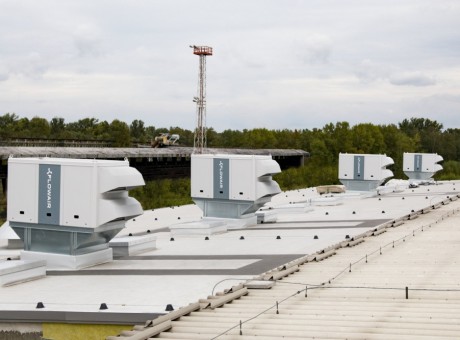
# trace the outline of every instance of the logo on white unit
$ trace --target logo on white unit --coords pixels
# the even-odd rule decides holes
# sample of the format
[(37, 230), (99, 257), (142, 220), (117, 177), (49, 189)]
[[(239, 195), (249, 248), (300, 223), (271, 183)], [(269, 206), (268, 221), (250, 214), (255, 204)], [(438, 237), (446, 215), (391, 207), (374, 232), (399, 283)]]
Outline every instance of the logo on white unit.
[(223, 169), (224, 165), (222, 161), (220, 161), (219, 164), (219, 186), (221, 190), (223, 187)]
[(47, 173), (47, 208), (50, 209), (51, 209), (52, 205), (52, 173), (53, 173), (49, 167)]

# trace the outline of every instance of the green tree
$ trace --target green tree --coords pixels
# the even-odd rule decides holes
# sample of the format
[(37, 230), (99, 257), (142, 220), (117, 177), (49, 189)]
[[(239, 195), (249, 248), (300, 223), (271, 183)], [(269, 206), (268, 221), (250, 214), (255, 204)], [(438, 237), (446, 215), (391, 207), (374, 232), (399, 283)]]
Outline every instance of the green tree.
[(126, 123), (121, 121), (117, 119), (114, 119), (110, 125), (110, 130), (111, 140), (113, 140), (113, 146), (116, 147), (127, 147), (131, 146), (130, 133), (129, 127)]
[(45, 139), (50, 137), (50, 133), (51, 131), (49, 123), (46, 119), (42, 118), (40, 118), (36, 116), (31, 119), (29, 123), (29, 136), (33, 138), (41, 138)]
[(30, 125), (30, 121), (27, 117), (23, 117), (18, 120), (15, 124), (12, 131), (12, 137), (19, 138), (24, 138), (31, 137), (29, 130)]
[(301, 140), (301, 134), (299, 130), (295, 130), (293, 131), (286, 129), (282, 129), (284, 130), (276, 130), (272, 132), (273, 134), (274, 141), (273, 143), (275, 148), (290, 149), (296, 149), (300, 148)]
[(151, 209), (163, 207), (188, 204), (192, 204), (192, 200), (190, 196), (190, 178), (172, 179), (155, 180), (147, 182), (145, 186), (134, 189), (130, 191), (130, 195), (139, 200), (141, 202), (143, 209)]
[(212, 127), (208, 127), (210, 128), (207, 128), (206, 135), (207, 147), (213, 148), (214, 147), (219, 147), (220, 143), (219, 144), (219, 139), (220, 139), (218, 134)]
[(409, 120), (405, 119), (399, 123), (399, 128), (407, 135), (413, 138), (417, 138), (420, 140), (420, 144), (417, 149), (418, 152), (425, 152), (434, 153), (438, 151), (440, 142), (442, 137), (441, 134), (443, 128), (442, 124), (432, 120), (424, 118), (410, 118)]
[(337, 161), (339, 153), (355, 152), (353, 145), (352, 137), (352, 133), (348, 122), (337, 122), (335, 125), (331, 123), (325, 125), (321, 131), (314, 131), (317, 133), (315, 134), (322, 133), (324, 142), (327, 148), (329, 149), (334, 161)]
[(19, 118), (15, 113), (9, 114), (11, 113), (7, 113), (2, 116), (0, 116), (0, 137), (3, 138), (8, 138), (12, 136), (12, 133), (15, 129), (16, 124), (19, 119)]
[(311, 149), (310, 153), (311, 155), (311, 162), (318, 166), (330, 164), (336, 164), (336, 158), (338, 158), (338, 155), (334, 155), (323, 140), (318, 138), (314, 138), (311, 143)]
[(75, 122), (68, 123), (66, 126), (66, 129), (71, 132), (72, 137), (74, 138), (87, 140), (94, 139), (94, 133), (97, 126), (99, 122), (97, 118), (91, 118), (87, 118), (81, 119)]
[(60, 117), (55, 117), (53, 118), (52, 118), (49, 125), (50, 125), (50, 133), (51, 137), (56, 139), (59, 138), (64, 138), (66, 125), (65, 127), (65, 119)]
[(379, 127), (369, 123), (355, 125), (351, 130), (353, 143), (354, 152), (359, 153), (366, 153), (376, 154), (385, 153), (385, 144), (383, 135)]
[(247, 131), (244, 137), (248, 148), (266, 148), (268, 149), (276, 147), (276, 139), (273, 131), (269, 130), (265, 128), (258, 128)]
[(445, 160), (460, 160), (460, 129), (448, 129), (443, 132), (438, 145), (437, 153), (443, 156)]
[(93, 138), (95, 138), (99, 140), (104, 140), (108, 141), (111, 140), (110, 125), (107, 121), (103, 121), (98, 123), (93, 129)]
[(234, 148), (241, 147), (243, 144), (243, 132), (235, 130), (227, 129), (220, 133), (220, 137), (221, 147), (228, 148)]
[(136, 120), (133, 120), (129, 127), (130, 133), (132, 139), (137, 142), (144, 143), (147, 141), (146, 133), (144, 123), (142, 120), (134, 119)]

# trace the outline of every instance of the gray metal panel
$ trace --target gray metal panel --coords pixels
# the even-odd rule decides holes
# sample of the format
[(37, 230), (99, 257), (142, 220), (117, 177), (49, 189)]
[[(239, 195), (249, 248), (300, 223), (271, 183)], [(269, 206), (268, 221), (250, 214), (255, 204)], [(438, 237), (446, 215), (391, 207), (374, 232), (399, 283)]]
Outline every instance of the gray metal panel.
[(222, 199), (229, 199), (229, 159), (215, 158), (213, 161), (213, 198)]
[(201, 198), (194, 198), (195, 203), (198, 205), (203, 212), (204, 216), (208, 217), (231, 218), (241, 218), (244, 213), (253, 205), (253, 202), (244, 201), (228, 200), (205, 199)]
[[(26, 323), (37, 322), (48, 322), (71, 323), (98, 324), (122, 324), (131, 325), (137, 323), (143, 323), (149, 319), (153, 319), (164, 314), (161, 313), (130, 313), (110, 312), (111, 305), (109, 303), (109, 312), (103, 312), (99, 311), (95, 312), (80, 312), (58, 311), (50, 311), (46, 310), (46, 301), (44, 301), (45, 309), (27, 311), (5, 310), (0, 311), (0, 322), (5, 322), (9, 323), (14, 322)], [(95, 310), (99, 306), (95, 303)]]
[(363, 156), (354, 156), (354, 180), (364, 180), (364, 161), (365, 157)]
[(414, 171), (407, 171), (403, 172), (408, 176), (409, 179), (418, 180), (427, 180), (431, 178), (434, 174), (434, 172), (430, 172)]
[(60, 217), (60, 189), (61, 169), (60, 165), (39, 164), (39, 180), (38, 203), (38, 222), (42, 224), (48, 224), (59, 225)]
[(95, 232), (103, 232), (113, 230), (115, 229), (120, 230), (124, 227), (125, 223), (124, 219), (119, 221), (116, 221), (101, 225), (95, 228), (89, 227), (80, 227), (60, 225), (40, 224), (34, 223), (30, 223), (11, 221), (9, 222), (11, 227), (28, 228), (38, 229), (51, 230), (71, 232), (75, 232), (85, 234), (91, 234)]
[(423, 164), (422, 163), (423, 155), (419, 154), (415, 154), (414, 157), (414, 172), (422, 172), (422, 168)]
[(371, 181), (367, 180), (347, 180), (341, 179), (340, 181), (344, 184), (347, 190), (354, 191), (371, 191), (376, 189), (380, 185), (381, 181), (375, 180)]

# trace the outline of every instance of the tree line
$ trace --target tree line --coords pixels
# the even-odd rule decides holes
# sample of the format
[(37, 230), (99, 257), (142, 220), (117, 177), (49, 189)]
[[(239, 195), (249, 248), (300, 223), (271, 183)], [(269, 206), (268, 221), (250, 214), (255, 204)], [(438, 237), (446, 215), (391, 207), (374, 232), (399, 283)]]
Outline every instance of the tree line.
[[(399, 176), (403, 174), (400, 160), (403, 152), (418, 152), (437, 153), (443, 156), (446, 161), (458, 161), (460, 157), (460, 128), (444, 128), (442, 123), (424, 118), (409, 118), (397, 123), (382, 125), (377, 125), (370, 123), (362, 123), (351, 126), (347, 121), (326, 124), (323, 128), (270, 130), (265, 128), (245, 129), (241, 131), (229, 129), (217, 133), (212, 127), (207, 129), (207, 143), (209, 147), (233, 148), (302, 149), (311, 153), (311, 160), (320, 165), (337, 164), (339, 153), (381, 153), (386, 154), (395, 160), (394, 172)], [(86, 118), (73, 122), (67, 122), (61, 116), (48, 120), (38, 117), (30, 118), (20, 117), (14, 113), (7, 113), (0, 117), (0, 139), (5, 140), (19, 138), (92, 140), (108, 141), (115, 147), (127, 147), (150, 143), (153, 138), (161, 133), (180, 134), (180, 145), (193, 147), (193, 131), (177, 127), (164, 127), (146, 126), (142, 120), (136, 119), (129, 124), (115, 118), (111, 123), (93, 118)]]
[[(351, 126), (347, 121), (326, 124), (323, 128), (271, 130), (264, 128), (237, 130), (227, 129), (219, 133), (212, 128), (207, 129), (207, 147), (263, 149), (301, 149), (309, 152), (311, 156), (303, 167), (287, 169), (274, 177), (283, 190), (329, 184), (337, 184), (338, 160), (339, 153), (362, 153), (385, 154), (393, 159), (395, 163), (391, 168), (396, 178), (405, 178), (402, 166), (403, 152), (439, 153), (444, 159), (443, 171), (436, 175), (436, 179), (460, 179), (460, 128), (444, 128), (443, 124), (426, 118), (409, 118), (397, 123), (378, 125), (370, 123), (362, 123)], [(141, 120), (135, 119), (129, 124), (115, 118), (111, 123), (93, 118), (86, 118), (73, 122), (66, 122), (62, 117), (55, 117), (49, 121), (43, 118), (37, 117), (30, 119), (11, 113), (7, 113), (0, 117), (0, 139), (4, 141), (9, 139), (23, 138), (94, 140), (107, 141), (114, 147), (127, 147), (150, 143), (151, 139), (164, 132), (180, 134), (180, 144), (184, 146), (193, 146), (193, 131), (178, 127), (162, 128), (147, 125)], [(145, 209), (181, 204), (189, 202), (190, 183), (187, 179), (178, 181), (165, 180), (147, 184), (144, 188), (135, 190), (132, 194), (140, 200)], [(155, 195), (156, 191), (164, 194)]]
[[(265, 128), (245, 129), (241, 131), (229, 129), (219, 132), (210, 127), (207, 132), (208, 147), (241, 148), (263, 148), (304, 149), (314, 153), (318, 150), (322, 157), (337, 157), (338, 152), (369, 153), (383, 153), (400, 152), (399, 148), (403, 148), (407, 151), (437, 153), (442, 154), (446, 160), (459, 159), (460, 149), (459, 141), (460, 129), (444, 129), (443, 124), (436, 121), (424, 118), (409, 118), (398, 123), (383, 125), (375, 125), (371, 123), (363, 123), (352, 126), (347, 121), (326, 124), (323, 128), (270, 130)], [(86, 118), (73, 122), (67, 122), (61, 117), (55, 117), (49, 120), (35, 116), (31, 119), (25, 117), (21, 117), (14, 113), (6, 113), (0, 117), (0, 136), (3, 140), (13, 138), (69, 139), (84, 140), (102, 140), (112, 142), (114, 146), (127, 147), (142, 143), (147, 143), (156, 136), (166, 132), (179, 134), (181, 144), (187, 146), (193, 145), (193, 131), (178, 127), (160, 128), (153, 126), (146, 126), (142, 120), (136, 119), (129, 124), (114, 118), (113, 122), (101, 121), (95, 118)]]

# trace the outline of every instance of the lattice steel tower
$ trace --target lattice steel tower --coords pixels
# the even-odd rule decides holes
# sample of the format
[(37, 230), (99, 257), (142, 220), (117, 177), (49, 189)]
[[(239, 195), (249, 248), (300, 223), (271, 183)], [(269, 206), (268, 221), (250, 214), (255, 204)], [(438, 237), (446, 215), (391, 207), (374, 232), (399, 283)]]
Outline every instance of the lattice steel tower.
[(190, 46), (193, 50), (194, 54), (199, 56), (199, 75), (197, 95), (193, 101), (197, 103), (196, 109), (197, 123), (195, 132), (194, 137), (194, 153), (201, 154), (206, 146), (206, 56), (212, 56), (212, 47), (204, 46), (194, 46)]

